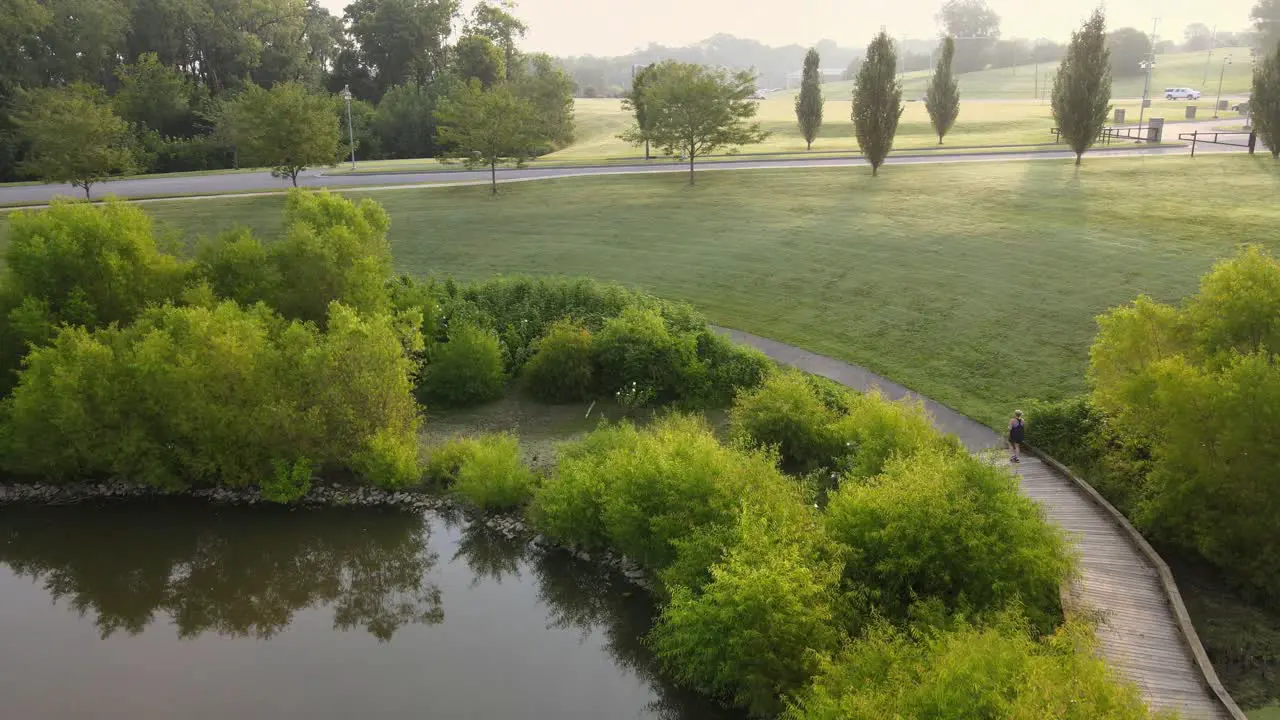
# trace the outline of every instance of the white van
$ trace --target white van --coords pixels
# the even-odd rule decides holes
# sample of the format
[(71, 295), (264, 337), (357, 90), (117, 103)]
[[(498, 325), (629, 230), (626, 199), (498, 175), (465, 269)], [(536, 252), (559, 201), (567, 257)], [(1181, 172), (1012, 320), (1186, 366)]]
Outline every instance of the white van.
[(1165, 98), (1168, 100), (1199, 100), (1201, 97), (1201, 92), (1192, 88), (1165, 88)]

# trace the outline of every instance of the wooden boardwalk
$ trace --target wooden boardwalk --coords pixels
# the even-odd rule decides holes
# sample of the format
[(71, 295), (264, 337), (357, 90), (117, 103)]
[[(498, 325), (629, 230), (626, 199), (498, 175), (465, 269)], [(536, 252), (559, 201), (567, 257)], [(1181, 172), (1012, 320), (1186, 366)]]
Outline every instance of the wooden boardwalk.
[[(1146, 542), (1095, 492), (1072, 478), (1062, 468), (1028, 455), (1016, 467), (1024, 492), (1043, 506), (1048, 517), (1070, 533), (1080, 553), (1080, 575), (1063, 590), (1068, 612), (1085, 613), (1096, 619), (1100, 652), (1121, 676), (1137, 686), (1152, 709), (1177, 711), (1181, 718), (1200, 720), (1246, 720), (1243, 714), (1222, 688), (1193, 630), (1167, 568)], [(941, 430), (957, 435), (973, 453), (1004, 446), (1003, 439), (988, 427), (856, 366), (739, 331), (721, 330), (735, 341), (756, 347), (775, 360), (864, 391), (878, 387), (888, 398), (913, 397), (923, 401)]]

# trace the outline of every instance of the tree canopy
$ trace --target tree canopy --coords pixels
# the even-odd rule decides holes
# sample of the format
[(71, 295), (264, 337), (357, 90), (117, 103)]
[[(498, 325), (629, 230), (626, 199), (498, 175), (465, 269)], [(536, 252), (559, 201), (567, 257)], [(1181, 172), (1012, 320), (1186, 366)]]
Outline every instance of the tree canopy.
[(1274, 159), (1280, 159), (1280, 38), (1276, 38), (1268, 53), (1260, 57), (1254, 72), (1250, 112), (1258, 135), (1270, 150)]
[(23, 103), (24, 107), (16, 119), (20, 135), (30, 144), (30, 152), (23, 166), (33, 175), (50, 181), (65, 182), (84, 190), (86, 199), (90, 197), (91, 186), (112, 174), (129, 170), (133, 164), (132, 155), (126, 146), (127, 124), (113, 112), (103, 91), (85, 84), (77, 83), (66, 87), (38, 89), (26, 92)]
[(331, 165), (338, 159), (339, 125), (336, 107), (328, 97), (313, 92), (299, 83), (290, 82), (278, 85), (268, 90), (253, 85), (227, 104), (219, 121), (218, 132), (236, 148), (242, 165), (248, 166), (271, 167), (277, 176), (289, 178), (295, 187), (300, 172), (310, 166)]
[(819, 73), (820, 57), (816, 49), (811, 48), (806, 55), (804, 63), (801, 89), (796, 99), (795, 108), (798, 122), (802, 136), (806, 141), (807, 149), (811, 149), (812, 143), (817, 136), (821, 126), (823, 117), (823, 98)]
[(870, 164), (875, 176), (892, 148), (899, 120), (903, 111), (901, 85), (897, 79), (897, 56), (892, 39), (882, 30), (868, 47), (865, 61), (860, 68), (853, 89), (852, 117), (859, 146)]
[(547, 139), (541, 131), (536, 108), (528, 101), (518, 97), (505, 85), (486, 88), (475, 78), (445, 98), (434, 114), (439, 126), (440, 141), (447, 146), (449, 155), (460, 159), (469, 167), (488, 167), (491, 172), (491, 190), (497, 194), (496, 169), (498, 164), (511, 162), (520, 167)]
[(1111, 89), (1111, 73), (1110, 50), (1106, 47), (1105, 18), (1101, 10), (1096, 10), (1080, 29), (1074, 32), (1066, 55), (1058, 68), (1052, 92), (1052, 110), (1062, 136), (1076, 153), (1076, 165), (1080, 164), (1085, 151), (1094, 144), (1105, 124), (1110, 109)]
[(646, 134), (636, 125), (620, 137), (638, 145), (648, 140), (668, 154), (687, 158), (690, 170), (690, 184), (694, 183), (694, 164), (696, 157), (721, 149), (760, 142), (768, 135), (754, 119), (758, 108), (752, 97), (755, 92), (754, 78), (750, 72), (732, 73), (695, 64), (668, 62), (656, 68), (656, 78), (646, 84), (643, 94), (644, 109), (651, 128)]

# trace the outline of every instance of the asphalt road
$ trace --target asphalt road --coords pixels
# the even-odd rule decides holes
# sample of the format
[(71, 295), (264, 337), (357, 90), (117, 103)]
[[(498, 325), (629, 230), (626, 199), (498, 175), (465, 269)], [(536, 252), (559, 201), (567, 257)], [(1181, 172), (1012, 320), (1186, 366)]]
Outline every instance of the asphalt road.
[[(106, 197), (135, 198), (162, 195), (210, 195), (259, 191), (280, 191), (290, 186), (288, 181), (272, 177), (268, 171), (259, 172), (159, 178), (128, 178), (98, 184), (92, 187), (94, 199)], [(337, 171), (314, 170), (304, 172), (297, 181), (301, 187), (351, 187), (400, 186), (427, 183), (473, 183), (489, 181), (489, 171), (443, 171), (341, 175)], [(670, 172), (687, 172), (687, 165), (661, 159), (648, 164), (510, 169), (499, 169), (499, 181), (521, 181), (567, 177)], [(1021, 161), (1073, 158), (1073, 153), (1065, 150), (1049, 152), (975, 153), (904, 152), (892, 155), (888, 162), (893, 165)], [(813, 168), (866, 166), (864, 159), (847, 157), (782, 160), (747, 159), (698, 164), (698, 172), (732, 170)], [(57, 196), (83, 197), (83, 191), (65, 184), (41, 184), (0, 188), (0, 205), (42, 204)], [(1143, 147), (1114, 145), (1092, 151), (1095, 156), (1122, 157), (1179, 155), (1190, 153), (1187, 147)], [(1178, 132), (1202, 131), (1233, 124), (1232, 119), (1166, 125), (1166, 140), (1176, 140)], [(1223, 152), (1244, 150), (1201, 144), (1196, 152)]]

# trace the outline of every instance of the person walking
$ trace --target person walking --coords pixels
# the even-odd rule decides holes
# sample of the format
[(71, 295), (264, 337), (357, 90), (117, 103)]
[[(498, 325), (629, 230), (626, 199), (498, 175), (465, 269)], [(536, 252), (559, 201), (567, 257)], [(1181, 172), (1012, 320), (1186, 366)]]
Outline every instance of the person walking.
[(1024, 443), (1025, 427), (1025, 423), (1023, 419), (1023, 414), (1021, 410), (1015, 410), (1014, 415), (1009, 422), (1008, 440), (1012, 453), (1010, 461), (1014, 463), (1020, 463), (1020, 446)]

